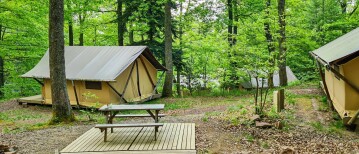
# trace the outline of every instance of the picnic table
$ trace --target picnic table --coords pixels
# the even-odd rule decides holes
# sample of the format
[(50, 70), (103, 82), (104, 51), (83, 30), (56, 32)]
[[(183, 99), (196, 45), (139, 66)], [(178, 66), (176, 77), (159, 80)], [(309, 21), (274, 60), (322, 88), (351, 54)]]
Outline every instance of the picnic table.
[[(164, 104), (145, 104), (123, 105), (113, 105), (109, 104), (111, 105), (105, 105), (100, 108), (99, 111), (103, 112), (105, 116), (107, 124), (98, 124), (94, 127), (96, 128), (100, 128), (101, 131), (105, 131), (104, 141), (106, 142), (107, 134), (107, 128), (111, 128), (111, 133), (113, 133), (113, 128), (124, 127), (155, 127), (155, 141), (157, 135), (156, 135), (158, 131), (158, 127), (163, 126), (163, 124), (158, 123), (159, 121), (159, 117), (163, 117), (165, 115), (163, 114), (159, 114), (160, 110), (164, 110)], [(113, 124), (113, 119), (116, 118), (123, 118), (125, 117), (151, 117), (154, 119), (154, 123), (148, 123), (128, 124)], [(147, 111), (148, 114), (118, 114), (122, 111), (129, 111), (132, 110), (143, 110)]]

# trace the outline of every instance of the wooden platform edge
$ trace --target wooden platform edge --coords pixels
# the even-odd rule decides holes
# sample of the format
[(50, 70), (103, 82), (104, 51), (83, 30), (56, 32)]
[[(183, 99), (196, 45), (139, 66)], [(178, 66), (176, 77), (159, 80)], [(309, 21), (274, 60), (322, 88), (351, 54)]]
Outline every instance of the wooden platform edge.
[[(119, 154), (117, 153), (126, 154), (146, 154), (150, 153), (163, 154), (196, 154), (196, 150), (152, 150), (148, 151), (110, 151), (92, 152), (87, 152), (75, 153), (78, 154)], [(66, 153), (60, 153), (63, 154), (75, 154), (71, 152), (69, 153), (64, 152)]]

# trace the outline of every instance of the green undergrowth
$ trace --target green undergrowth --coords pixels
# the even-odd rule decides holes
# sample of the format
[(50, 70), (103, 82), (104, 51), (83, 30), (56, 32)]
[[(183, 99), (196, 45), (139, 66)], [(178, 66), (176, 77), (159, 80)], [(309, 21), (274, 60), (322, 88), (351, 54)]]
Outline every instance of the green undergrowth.
[[(5, 112), (0, 112), (0, 133), (16, 133), (35, 130), (44, 129), (52, 127), (60, 127), (68, 125), (70, 126), (74, 125), (78, 125), (98, 123), (105, 123), (104, 115), (99, 112), (84, 113), (79, 110), (75, 109), (73, 110), (75, 115), (76, 121), (69, 123), (60, 123), (52, 125), (48, 122), (52, 119), (52, 108), (44, 106), (30, 106), (27, 108), (22, 108), (4, 111)], [(92, 118), (91, 121), (88, 117), (89, 113)]]

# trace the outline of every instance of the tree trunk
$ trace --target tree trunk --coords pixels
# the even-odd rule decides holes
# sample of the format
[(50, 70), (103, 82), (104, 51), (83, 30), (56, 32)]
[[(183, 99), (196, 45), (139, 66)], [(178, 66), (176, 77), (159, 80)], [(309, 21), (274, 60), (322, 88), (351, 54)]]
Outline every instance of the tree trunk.
[(83, 46), (84, 44), (84, 39), (83, 26), (85, 18), (83, 15), (79, 15), (80, 29), (79, 42), (79, 46)]
[(346, 14), (347, 10), (347, 6), (348, 0), (340, 0), (339, 2), (341, 7), (342, 13), (342, 14)]
[(165, 5), (165, 58), (166, 68), (169, 70), (166, 72), (165, 83), (164, 81), (163, 91), (162, 95), (165, 97), (171, 97), (172, 95), (172, 86), (173, 76), (173, 72), (172, 49), (172, 38), (171, 25), (172, 27), (171, 20), (171, 0), (167, 0), (166, 4)]
[(69, 26), (68, 24), (69, 32), (69, 46), (73, 46), (74, 45), (73, 41), (74, 43), (73, 38), (73, 24), (71, 19), (70, 18), (71, 21), (69, 21)]
[(286, 26), (285, 19), (285, 0), (278, 0), (278, 9), (279, 21), (278, 19), (279, 25), (279, 56), (278, 58), (279, 70), (280, 86), (286, 86), (287, 84), (286, 62), (286, 37), (285, 30)]
[[(270, 15), (269, 11), (271, 3), (271, 0), (267, 0), (266, 4), (265, 17), (264, 27), (265, 35), (267, 43), (267, 46), (270, 57), (269, 61), (271, 69), (274, 68), (275, 64), (275, 59), (274, 54), (275, 48), (273, 40), (273, 38), (272, 34), (270, 30), (269, 16)], [(270, 71), (268, 77), (268, 87), (272, 88), (273, 86), (274, 88), (273, 79), (273, 73), (274, 72)]]
[[(147, 30), (148, 39), (151, 43), (154, 39), (154, 38), (156, 31), (156, 27), (155, 18), (153, 14), (153, 12), (155, 12), (152, 7), (149, 7), (148, 11), (147, 11), (150, 16), (148, 24), (149, 28), (148, 32)], [(147, 0), (147, 2), (149, 5), (150, 6), (154, 6), (156, 5), (156, 1), (151, 0)]]
[(119, 46), (123, 46), (124, 44), (124, 38), (125, 24), (123, 18), (122, 3), (123, 5), (122, 0), (117, 0), (117, 14), (118, 30), (118, 44)]
[[(2, 89), (4, 85), (5, 82), (4, 77), (4, 64), (2, 56), (0, 56), (0, 88)], [(3, 98), (4, 97), (4, 93), (1, 89), (0, 93), (0, 97)]]
[(177, 82), (176, 88), (178, 96), (182, 95), (181, 94), (181, 87), (180, 83), (181, 83), (180, 79), (180, 75), (181, 71), (180, 68), (177, 68), (177, 77), (176, 75), (177, 79), (176, 78)]
[(51, 90), (52, 100), (53, 116), (50, 122), (52, 124), (62, 122), (70, 122), (75, 120), (72, 111), (69, 100), (66, 84), (65, 64), (64, 51), (64, 5), (63, 0), (50, 0), (49, 11), (50, 9), (49, 16), (49, 58), (50, 70)]
[(233, 32), (233, 13), (232, 0), (227, 0), (228, 17), (228, 41), (230, 46), (234, 45), (233, 44), (233, 40), (232, 38)]
[[(239, 19), (238, 2), (237, 1), (233, 1), (232, 3), (232, 7), (234, 12), (233, 11), (234, 22), (232, 22), (233, 26), (232, 44), (235, 45), (237, 41), (237, 38), (238, 28), (237, 24)], [(237, 23), (234, 23), (235, 22)]]

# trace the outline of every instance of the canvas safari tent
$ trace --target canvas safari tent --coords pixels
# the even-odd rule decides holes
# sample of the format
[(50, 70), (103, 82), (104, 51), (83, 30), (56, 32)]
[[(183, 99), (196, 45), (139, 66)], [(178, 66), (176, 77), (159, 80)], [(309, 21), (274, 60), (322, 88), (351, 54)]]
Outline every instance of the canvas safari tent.
[[(71, 105), (88, 106), (93, 106), (96, 102), (103, 104), (114, 103), (114, 104), (130, 102), (140, 102), (160, 97), (155, 87), (158, 85), (157, 72), (166, 70), (155, 58), (150, 51), (148, 47), (144, 46), (69, 46), (65, 48), (65, 59), (67, 86), (68, 93)], [(32, 78), (39, 82), (42, 86), (41, 104), (51, 104), (51, 87), (49, 71), (49, 51), (47, 51), (38, 64), (28, 72), (21, 76), (27, 78)], [(28, 98), (19, 99), (19, 102), (37, 102)]]
[[(322, 79), (322, 86), (326, 93), (328, 100), (332, 102), (333, 106), (339, 114), (343, 120), (344, 124), (359, 124), (357, 117), (359, 113), (359, 28), (356, 29), (319, 48), (311, 52), (312, 56), (316, 59)], [(323, 65), (325, 69), (323, 73), (322, 69)]]
[[(256, 88), (257, 87), (257, 83), (255, 78), (251, 78), (250, 81), (241, 83), (241, 88), (248, 89)], [(292, 71), (289, 66), (286, 66), (287, 77), (287, 81), (289, 82), (293, 82), (298, 80), (294, 73)], [(279, 72), (277, 71), (276, 70), (273, 74), (273, 86), (275, 87), (279, 87)], [(263, 88), (267, 88), (268, 86), (268, 79), (259, 78), (258, 81), (258, 88), (262, 88), (262, 81), (263, 83)]]

